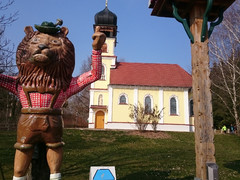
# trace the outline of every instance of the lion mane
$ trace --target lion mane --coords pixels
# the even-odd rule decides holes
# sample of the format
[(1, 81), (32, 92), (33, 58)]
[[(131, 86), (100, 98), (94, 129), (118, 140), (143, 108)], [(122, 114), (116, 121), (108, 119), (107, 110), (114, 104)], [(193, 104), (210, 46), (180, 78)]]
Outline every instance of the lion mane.
[(24, 38), (17, 48), (16, 57), (16, 61), (19, 72), (17, 79), (18, 83), (23, 86), (27, 87), (31, 87), (35, 88), (40, 87), (44, 90), (40, 93), (49, 92), (50, 87), (56, 90), (61, 90), (65, 91), (69, 86), (71, 81), (75, 63), (75, 58), (74, 47), (70, 40), (66, 36), (69, 30), (65, 27), (62, 27), (59, 33), (52, 35), (53, 36), (59, 38), (63, 44), (57, 48), (49, 49), (53, 55), (54, 59), (51, 59), (51, 62), (46, 65), (40, 65), (31, 62), (31, 58), (33, 54), (30, 50), (31, 43), (31, 39), (35, 36), (42, 33), (38, 31), (33, 31), (32, 26), (27, 26), (25, 29), (26, 36)]

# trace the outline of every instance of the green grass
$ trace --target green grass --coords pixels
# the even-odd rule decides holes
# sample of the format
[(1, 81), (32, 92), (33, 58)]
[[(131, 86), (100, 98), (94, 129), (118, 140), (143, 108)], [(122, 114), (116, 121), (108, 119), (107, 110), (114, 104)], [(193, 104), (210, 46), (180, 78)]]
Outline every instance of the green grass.
[[(194, 133), (188, 133), (166, 132), (171, 137), (167, 139), (151, 139), (138, 136), (129, 135), (124, 131), (102, 131), (80, 130), (64, 130), (64, 140), (66, 144), (64, 148), (64, 160), (61, 169), (63, 180), (87, 180), (89, 177), (90, 166), (115, 166), (118, 180), (189, 180), (193, 180), (195, 175), (195, 158), (194, 137)], [(229, 180), (240, 179), (240, 138), (234, 135), (215, 135), (216, 160), (219, 167), (220, 180)], [(13, 144), (15, 143), (16, 133), (12, 132), (2, 131), (0, 134), (0, 162), (6, 179), (12, 179), (14, 153)]]

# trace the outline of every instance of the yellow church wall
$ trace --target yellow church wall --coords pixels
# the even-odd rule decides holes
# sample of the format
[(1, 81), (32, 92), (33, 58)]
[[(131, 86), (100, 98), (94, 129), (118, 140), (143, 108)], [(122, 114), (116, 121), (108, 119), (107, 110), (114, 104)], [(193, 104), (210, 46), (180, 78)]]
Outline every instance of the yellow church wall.
[[(164, 123), (171, 124), (185, 124), (184, 103), (184, 91), (178, 90), (180, 91), (174, 90), (163, 90), (163, 96), (164, 118)], [(112, 91), (113, 98), (112, 99), (112, 122), (134, 122), (134, 120), (129, 117), (130, 109), (129, 111), (129, 106), (130, 104), (134, 104), (134, 89), (122, 88), (113, 88)], [(146, 87), (142, 89), (138, 88), (137, 94), (138, 100), (144, 107), (144, 100), (147, 95), (150, 95), (152, 100), (153, 100), (152, 104), (153, 106), (158, 105), (156, 106), (160, 107), (159, 100), (159, 89), (146, 89)], [(93, 104), (98, 106), (98, 98), (101, 93), (103, 97), (103, 105), (107, 105), (109, 110), (109, 96), (108, 91), (95, 91), (94, 94), (94, 100)], [(170, 115), (170, 98), (173, 97), (173, 96), (177, 98), (177, 106), (178, 104), (177, 110), (178, 114), (176, 115)], [(125, 94), (127, 97), (127, 104), (119, 104), (119, 98), (121, 94)], [(194, 124), (194, 119), (193, 117), (189, 117), (189, 124)], [(108, 117), (106, 112), (106, 114), (105, 121), (107, 122)]]
[(189, 124), (194, 125), (194, 117), (192, 116), (193, 117), (189, 117)]
[(101, 89), (107, 89), (108, 87), (109, 82), (110, 84), (110, 80), (109, 76), (110, 74), (111, 60), (107, 59), (106, 58), (105, 60), (103, 56), (102, 63), (105, 69), (105, 80), (99, 79), (101, 80), (96, 81), (94, 84), (94, 88)]
[(94, 87), (94, 89), (107, 89), (107, 84), (105, 80), (97, 80), (99, 81), (95, 82)]
[[(164, 104), (163, 102), (164, 112), (164, 123), (175, 124), (185, 124), (184, 105), (184, 93), (183, 91), (179, 91), (173, 90), (175, 91), (168, 90), (164, 90), (163, 94), (164, 98)], [(177, 115), (170, 115), (170, 98), (173, 97), (173, 96), (177, 98)]]
[(103, 104), (101, 105), (106, 105), (104, 106), (108, 105), (109, 99), (108, 101), (109, 97), (108, 92), (106, 91), (96, 91), (95, 90), (94, 95), (93, 105), (98, 105), (98, 98), (101, 93), (103, 97)]
[[(134, 90), (132, 89), (113, 89), (113, 107), (112, 118), (113, 122), (133, 122), (133, 121), (129, 116), (130, 112), (129, 107), (129, 105), (134, 103)], [(125, 94), (127, 98), (127, 104), (119, 104), (119, 98), (121, 94)]]

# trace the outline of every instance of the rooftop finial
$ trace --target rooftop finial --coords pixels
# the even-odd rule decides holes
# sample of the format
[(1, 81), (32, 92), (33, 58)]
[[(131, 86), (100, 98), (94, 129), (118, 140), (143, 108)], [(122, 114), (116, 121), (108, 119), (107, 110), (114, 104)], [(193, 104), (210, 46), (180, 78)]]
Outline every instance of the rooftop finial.
[(105, 6), (108, 7), (108, 0), (106, 0)]

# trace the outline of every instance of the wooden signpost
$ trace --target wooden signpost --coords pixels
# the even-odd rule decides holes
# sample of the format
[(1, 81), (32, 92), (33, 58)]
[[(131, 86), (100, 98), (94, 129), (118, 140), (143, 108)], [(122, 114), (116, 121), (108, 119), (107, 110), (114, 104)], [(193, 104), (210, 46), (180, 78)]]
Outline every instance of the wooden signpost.
[[(210, 73), (209, 65), (208, 42), (208, 38), (216, 25), (220, 24), (223, 18), (223, 13), (235, 0), (150, 0), (149, 5), (153, 10), (151, 15), (163, 17), (175, 17), (177, 21), (183, 24), (183, 26), (191, 42), (192, 66), (192, 76), (193, 82), (192, 86), (193, 90), (194, 114), (195, 134), (196, 171), (196, 179), (204, 180), (208, 179), (207, 170), (207, 163), (216, 163), (215, 157), (214, 134), (213, 126), (212, 107), (212, 100), (210, 88), (211, 82), (209, 77)], [(209, 30), (207, 25), (209, 21), (212, 21)]]

